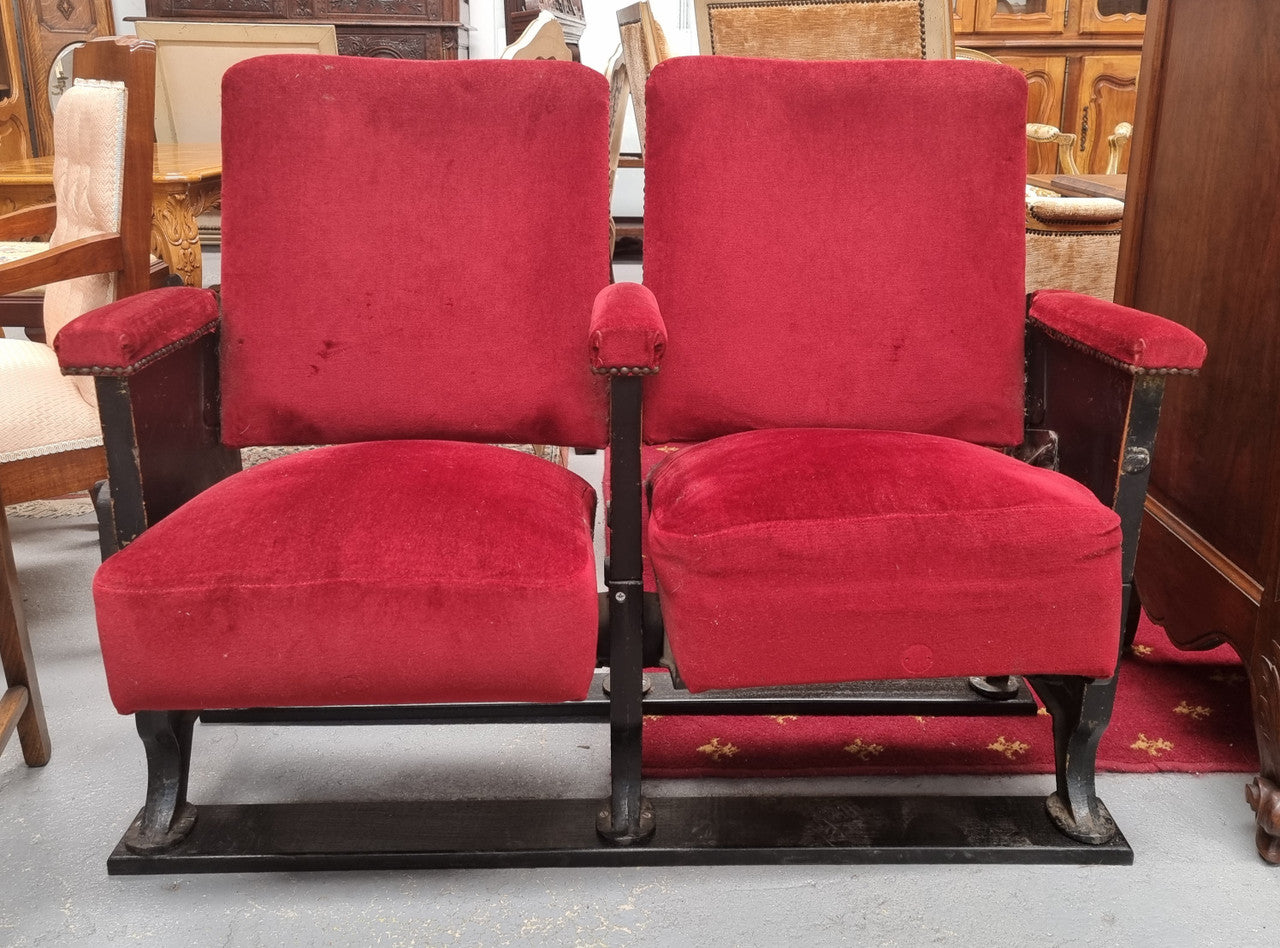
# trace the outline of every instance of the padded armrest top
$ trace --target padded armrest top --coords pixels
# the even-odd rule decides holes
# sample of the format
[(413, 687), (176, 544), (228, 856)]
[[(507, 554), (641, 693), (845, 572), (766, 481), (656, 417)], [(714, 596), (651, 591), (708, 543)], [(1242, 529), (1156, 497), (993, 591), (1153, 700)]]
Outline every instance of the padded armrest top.
[(162, 288), (135, 295), (88, 312), (64, 326), (53, 342), (64, 374), (127, 376), (170, 351), (214, 330), (219, 317), (218, 296), (210, 290), (183, 286)]
[(1136, 372), (1194, 371), (1203, 364), (1207, 352), (1206, 343), (1190, 330), (1165, 318), (1096, 298), (1062, 290), (1042, 290), (1032, 294), (1029, 312), (1030, 320), (1065, 341), (1090, 349)]
[(658, 372), (666, 341), (666, 332), (656, 299), (648, 288), (636, 283), (621, 283), (608, 286), (597, 295), (591, 315), (590, 332), (593, 371), (601, 374), (624, 375), (646, 375)]

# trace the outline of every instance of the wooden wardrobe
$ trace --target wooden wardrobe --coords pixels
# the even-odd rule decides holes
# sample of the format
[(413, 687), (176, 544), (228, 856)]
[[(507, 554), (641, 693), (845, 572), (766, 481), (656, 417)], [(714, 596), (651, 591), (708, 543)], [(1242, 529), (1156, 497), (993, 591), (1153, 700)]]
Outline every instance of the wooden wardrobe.
[(1208, 342), (1208, 360), (1198, 378), (1176, 379), (1168, 386), (1137, 560), (1136, 583), (1144, 606), (1178, 646), (1196, 650), (1229, 641), (1247, 665), (1262, 772), (1246, 792), (1257, 813), (1257, 847), (1266, 860), (1280, 863), (1280, 3), (1272, 0), (1150, 0), (1117, 281), (1117, 301), (1169, 317), (1193, 329)]

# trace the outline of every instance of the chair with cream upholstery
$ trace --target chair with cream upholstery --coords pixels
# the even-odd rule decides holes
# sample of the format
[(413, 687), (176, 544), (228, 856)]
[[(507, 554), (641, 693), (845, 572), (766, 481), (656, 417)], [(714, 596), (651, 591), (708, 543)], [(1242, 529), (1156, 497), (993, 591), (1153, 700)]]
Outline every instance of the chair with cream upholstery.
[[(147, 288), (150, 280), (150, 252), (154, 46), (125, 37), (94, 40), (75, 52), (76, 74), (82, 78), (62, 97), (55, 115), (54, 202), (0, 216), (0, 236), (13, 241), (35, 234), (51, 234), (47, 248), (0, 264), (0, 295), (45, 285), (42, 329), (50, 343), (64, 325), (88, 310)], [(7, 505), (89, 489), (107, 475), (93, 381), (63, 377), (51, 345), (18, 338), (0, 338), (0, 494)], [(0, 641), (10, 685), (25, 677), (30, 699), (17, 726), (27, 762), (36, 766), (48, 760), (49, 747), (13, 581), (0, 586)], [(9, 730), (0, 717), (0, 734)]]
[(1043, 289), (1067, 290), (1107, 300), (1113, 299), (1124, 205), (1121, 201), (1108, 198), (1029, 196), (1026, 201), (1026, 261), (1025, 288), (1028, 293)]
[(1133, 133), (1133, 125), (1128, 122), (1122, 122), (1117, 124), (1112, 135), (1108, 136), (1108, 160), (1105, 173), (1110, 175), (1120, 173), (1120, 166), (1122, 162), (1125, 149), (1130, 143)]

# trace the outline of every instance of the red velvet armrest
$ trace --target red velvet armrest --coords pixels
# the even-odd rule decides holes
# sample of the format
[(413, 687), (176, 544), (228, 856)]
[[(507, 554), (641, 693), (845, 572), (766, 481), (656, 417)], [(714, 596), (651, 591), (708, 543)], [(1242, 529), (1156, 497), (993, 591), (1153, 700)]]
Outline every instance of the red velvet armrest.
[(591, 316), (590, 335), (593, 371), (600, 374), (623, 375), (646, 375), (658, 372), (666, 341), (666, 332), (656, 299), (648, 288), (636, 283), (619, 283), (608, 286), (597, 295)]
[(219, 316), (218, 296), (209, 290), (183, 286), (157, 289), (126, 298), (84, 314), (66, 325), (53, 341), (64, 374), (128, 376), (171, 351), (186, 345), (215, 329)]
[(1202, 365), (1206, 355), (1206, 345), (1194, 332), (1176, 323), (1158, 316), (1093, 297), (1061, 290), (1041, 290), (1032, 295), (1029, 310), (1029, 320), (1049, 334), (1070, 344), (1092, 351), (1101, 357), (1135, 373), (1193, 372)]

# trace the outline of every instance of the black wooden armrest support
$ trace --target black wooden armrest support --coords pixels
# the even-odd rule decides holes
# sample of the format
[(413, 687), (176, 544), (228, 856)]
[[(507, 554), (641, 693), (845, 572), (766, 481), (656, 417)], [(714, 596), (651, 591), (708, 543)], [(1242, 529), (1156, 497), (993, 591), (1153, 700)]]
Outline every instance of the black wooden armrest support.
[(107, 456), (115, 548), (123, 547), (156, 522), (217, 481), (241, 469), (239, 452), (220, 444), (218, 381), (218, 333), (214, 331), (202, 334), (183, 345), (175, 345), (126, 375), (98, 375), (96, 384)]
[(1053, 430), (1058, 436), (1059, 471), (1086, 485), (1121, 517), (1123, 534), (1122, 574), (1126, 589), (1131, 582), (1166, 372), (1137, 371), (1048, 330), (1033, 321), (1027, 327), (1027, 427)]

